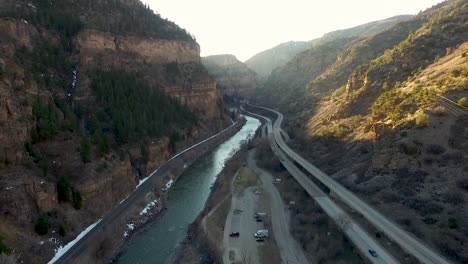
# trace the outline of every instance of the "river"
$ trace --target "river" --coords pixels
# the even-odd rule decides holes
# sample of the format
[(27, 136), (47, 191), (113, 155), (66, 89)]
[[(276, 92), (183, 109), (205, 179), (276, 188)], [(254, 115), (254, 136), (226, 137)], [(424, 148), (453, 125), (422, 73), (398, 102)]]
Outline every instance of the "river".
[(256, 130), (261, 124), (258, 120), (250, 117), (246, 117), (247, 121), (241, 130), (214, 150), (200, 158), (185, 170), (172, 187), (168, 195), (166, 207), (168, 208), (161, 217), (146, 226), (144, 230), (130, 241), (118, 258), (114, 263), (125, 264), (162, 263), (166, 263), (174, 252), (179, 244), (185, 237), (189, 226), (203, 209), (210, 192), (210, 188), (223, 168), (226, 161), (238, 151), (243, 143), (248, 139), (253, 137)]

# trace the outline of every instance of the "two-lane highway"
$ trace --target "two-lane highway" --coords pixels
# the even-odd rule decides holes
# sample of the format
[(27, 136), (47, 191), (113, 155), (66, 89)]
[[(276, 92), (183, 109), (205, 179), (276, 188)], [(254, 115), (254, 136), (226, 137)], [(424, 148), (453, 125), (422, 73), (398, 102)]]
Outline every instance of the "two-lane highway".
[(280, 149), (290, 158), (296, 162), (332, 191), (343, 201), (356, 211), (362, 215), (372, 224), (384, 233), (394, 241), (400, 245), (400, 247), (417, 258), (423, 263), (427, 263), (442, 264), (449, 263), (449, 261), (411, 234), (387, 218), (375, 209), (370, 206), (344, 187), (294, 151), (285, 143), (281, 135), (281, 124), (283, 120), (283, 115), (277, 111), (267, 108), (250, 105), (255, 108), (266, 110), (274, 113), (278, 116), (272, 128), (275, 141)]
[[(270, 118), (249, 112), (247, 112), (251, 115), (267, 120), (268, 137), (270, 142), (271, 147), (274, 153), (280, 160), (283, 165), (288, 171), (317, 203), (329, 217), (333, 219), (338, 226), (342, 229), (345, 234), (362, 254), (365, 257), (372, 263), (398, 263), (396, 259), (356, 222), (338, 205), (331, 199), (292, 162), (278, 146), (275, 141), (273, 135), (273, 130)], [(375, 251), (376, 255), (372, 256), (368, 250)]]

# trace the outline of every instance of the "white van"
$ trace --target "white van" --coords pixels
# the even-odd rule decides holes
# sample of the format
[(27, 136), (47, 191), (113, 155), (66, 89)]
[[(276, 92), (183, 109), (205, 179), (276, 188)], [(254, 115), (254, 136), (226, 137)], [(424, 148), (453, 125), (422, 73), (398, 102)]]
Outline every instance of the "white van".
[(268, 230), (258, 230), (254, 235), (255, 238), (267, 238), (268, 236)]

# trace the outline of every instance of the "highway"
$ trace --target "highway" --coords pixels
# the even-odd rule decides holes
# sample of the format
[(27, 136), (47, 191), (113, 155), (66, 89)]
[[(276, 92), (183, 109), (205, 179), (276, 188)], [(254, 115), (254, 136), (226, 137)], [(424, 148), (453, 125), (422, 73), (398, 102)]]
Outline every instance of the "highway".
[[(398, 263), (398, 261), (355, 221), (338, 205), (332, 200), (292, 162), (278, 146), (274, 140), (271, 120), (267, 117), (248, 112), (251, 115), (267, 120), (268, 137), (274, 154), (278, 157), (283, 165), (288, 171), (317, 203), (324, 211), (327, 215), (333, 219), (338, 226), (342, 229), (345, 234), (362, 254), (362, 256), (367, 258), (372, 263)], [(377, 258), (370, 255), (369, 250), (374, 250), (377, 254)]]
[[(277, 111), (267, 108), (250, 105), (255, 108), (266, 110), (274, 113), (278, 116), (272, 128), (274, 139), (279, 148), (290, 158), (295, 161), (329, 189), (344, 202), (348, 204), (353, 209), (365, 217), (368, 221), (394, 241), (399, 244), (402, 249), (414, 256), (423, 263), (445, 264), (450, 262), (414, 236), (387, 218), (375, 209), (370, 206), (344, 187), (294, 151), (285, 143), (281, 135), (281, 124), (283, 120), (283, 115)], [(303, 179), (299, 182), (307, 191), (307, 185), (303, 185), (310, 180), (305, 174)]]

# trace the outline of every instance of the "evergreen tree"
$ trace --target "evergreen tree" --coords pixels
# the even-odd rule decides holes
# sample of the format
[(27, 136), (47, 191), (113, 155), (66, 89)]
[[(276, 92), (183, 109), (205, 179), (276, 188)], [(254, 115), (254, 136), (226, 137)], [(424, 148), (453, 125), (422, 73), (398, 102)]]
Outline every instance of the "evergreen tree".
[(80, 148), (80, 155), (83, 162), (86, 163), (90, 162), (90, 148), (91, 148), (89, 140), (87, 136), (86, 136), (84, 137), (83, 137)]
[(61, 225), (60, 225), (58, 233), (61, 237), (65, 237), (66, 233), (65, 228)]
[(43, 216), (41, 216), (36, 220), (35, 227), (35, 232), (40, 235), (42, 236), (47, 234), (48, 230), (48, 224), (46, 220)]
[(70, 189), (70, 185), (68, 180), (65, 176), (61, 176), (63, 177), (60, 177), (57, 183), (57, 189), (58, 199), (60, 202), (64, 202), (69, 201)]
[(73, 206), (76, 210), (79, 210), (81, 208), (82, 204), (82, 199), (79, 191), (75, 190), (72, 190)]

